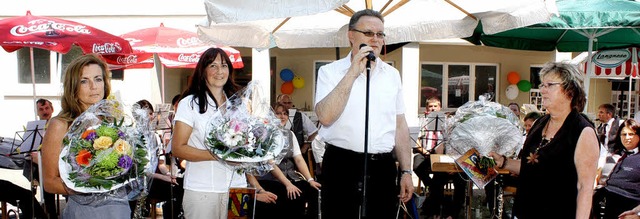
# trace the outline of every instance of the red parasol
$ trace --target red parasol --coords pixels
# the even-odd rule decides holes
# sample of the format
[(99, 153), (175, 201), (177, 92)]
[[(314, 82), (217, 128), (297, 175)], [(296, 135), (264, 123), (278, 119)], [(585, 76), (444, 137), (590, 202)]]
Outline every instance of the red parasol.
[[(162, 64), (161, 71), (161, 81), (162, 99), (164, 102), (164, 67), (173, 68), (195, 68), (202, 53), (209, 48), (216, 47), (223, 49), (229, 57), (234, 68), (243, 68), (244, 66), (239, 50), (226, 46), (220, 46), (208, 44), (201, 41), (195, 32), (166, 27), (161, 23), (159, 27), (147, 28), (134, 31), (121, 35), (122, 38), (128, 40), (136, 53), (145, 54), (157, 54)], [(138, 59), (141, 63), (133, 65), (126, 65), (127, 68), (148, 68), (153, 66), (153, 58), (144, 60)]]
[(32, 47), (44, 49), (61, 53), (66, 53), (75, 45), (79, 46), (85, 54), (90, 53), (110, 54), (117, 53), (131, 53), (132, 49), (127, 41), (119, 37), (86, 25), (72, 21), (56, 18), (33, 16), (28, 10), (26, 16), (8, 18), (0, 20), (0, 45), (8, 52), (12, 52), (24, 47)]
[(240, 68), (244, 67), (239, 51), (233, 48), (226, 46), (219, 46), (206, 44), (200, 40), (195, 32), (165, 27), (162, 23), (159, 27), (147, 28), (134, 31), (121, 35), (121, 37), (129, 41), (131, 45), (136, 52), (154, 53), (158, 55), (163, 65), (170, 68), (195, 68), (201, 54), (207, 49), (211, 47), (217, 47), (223, 49), (229, 56), (232, 62), (233, 68)]
[[(75, 45), (79, 46), (84, 53), (113, 54), (127, 54), (132, 52), (129, 42), (119, 37), (100, 30), (93, 27), (72, 21), (56, 18), (36, 16), (32, 16), (30, 11), (27, 11), (26, 16), (13, 17), (0, 20), (0, 45), (8, 52), (12, 52), (25, 47), (30, 47), (31, 72), (33, 87), (33, 97), (36, 98), (33, 53), (33, 48), (38, 48), (52, 51), (60, 53), (67, 53)], [(34, 111), (37, 115), (36, 109), (34, 106)]]

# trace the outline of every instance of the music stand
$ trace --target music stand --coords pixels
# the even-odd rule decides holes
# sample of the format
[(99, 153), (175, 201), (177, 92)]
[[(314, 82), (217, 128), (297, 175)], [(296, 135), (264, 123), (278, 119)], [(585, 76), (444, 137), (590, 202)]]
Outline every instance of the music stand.
[[(46, 120), (38, 120), (34, 121), (28, 121), (25, 131), (18, 131), (14, 134), (22, 141), (20, 144), (12, 144), (12, 148), (9, 155), (17, 155), (22, 154), (29, 153), (33, 151), (38, 151), (44, 135), (45, 131)], [(13, 146), (18, 146), (17, 148), (13, 148)], [(18, 138), (14, 138), (14, 142)], [(22, 136), (18, 133), (23, 133)], [(35, 145), (35, 150), (33, 149)]]
[[(47, 120), (28, 121), (25, 131), (18, 131), (14, 134), (18, 137), (23, 141), (19, 144), (13, 144), (9, 156), (20, 155), (24, 155), (23, 159), (27, 160), (25, 154), (28, 154), (32, 152), (38, 152), (38, 175), (39, 179), (41, 185), (39, 187), (40, 199), (39, 203), (41, 206), (44, 201), (44, 197), (42, 169), (42, 164), (41, 157), (39, 152), (43, 137), (45, 133), (45, 129)], [(28, 179), (32, 187), (33, 185), (33, 175), (31, 171), (33, 170), (33, 161), (23, 165), (29, 165), (29, 175)], [(34, 204), (34, 198), (31, 204), (33, 212), (34, 210), (33, 208)], [(23, 133), (21, 137), (19, 133)], [(14, 138), (14, 142), (15, 142), (17, 138)], [(15, 145), (18, 148), (13, 148)]]
[[(420, 128), (427, 132), (444, 132), (444, 127), (446, 116), (447, 115), (443, 112), (431, 112), (424, 118), (425, 120), (424, 125)], [(439, 142), (435, 142), (438, 144), (435, 144), (433, 148), (429, 148), (429, 151), (430, 150), (434, 148), (443, 142), (444, 142), (445, 139), (437, 138), (433, 138), (429, 135), (423, 135), (419, 140), (423, 143), (422, 147), (423, 146), (427, 143), (422, 141), (430, 140), (441, 141)]]
[(174, 114), (174, 112), (170, 110), (172, 106), (169, 104), (156, 104), (156, 109), (158, 109), (154, 112), (155, 116), (152, 121), (155, 123), (156, 130), (171, 130), (172, 128), (172, 121)]

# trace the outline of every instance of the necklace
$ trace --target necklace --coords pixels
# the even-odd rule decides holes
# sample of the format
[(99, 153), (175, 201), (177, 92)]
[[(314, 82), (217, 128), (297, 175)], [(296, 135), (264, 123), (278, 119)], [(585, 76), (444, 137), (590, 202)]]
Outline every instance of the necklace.
[(540, 143), (534, 152), (530, 153), (528, 157), (527, 158), (527, 163), (532, 164), (533, 164), (539, 163), (538, 156), (539, 158), (539, 153), (538, 155), (539, 150), (548, 146), (550, 142), (553, 138), (551, 138), (547, 139), (546, 136), (547, 130), (551, 121), (549, 121), (545, 126), (545, 127), (542, 134)]

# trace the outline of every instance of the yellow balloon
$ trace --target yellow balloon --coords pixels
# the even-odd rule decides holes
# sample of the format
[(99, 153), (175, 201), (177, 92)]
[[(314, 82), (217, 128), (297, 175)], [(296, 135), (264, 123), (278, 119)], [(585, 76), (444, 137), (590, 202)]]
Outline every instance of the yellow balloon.
[(301, 77), (296, 76), (292, 81), (293, 84), (296, 89), (299, 89), (304, 87), (305, 82), (303, 78)]

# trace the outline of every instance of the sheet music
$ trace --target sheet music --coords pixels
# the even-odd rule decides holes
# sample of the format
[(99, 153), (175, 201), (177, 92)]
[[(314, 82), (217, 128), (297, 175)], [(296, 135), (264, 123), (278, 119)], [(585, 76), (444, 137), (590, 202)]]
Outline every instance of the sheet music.
[(38, 120), (36, 121), (28, 121), (26, 129), (22, 137), (23, 139), (22, 143), (19, 146), (20, 153), (32, 151), (37, 151), (41, 145), (42, 139), (45, 133), (45, 127), (47, 120)]

